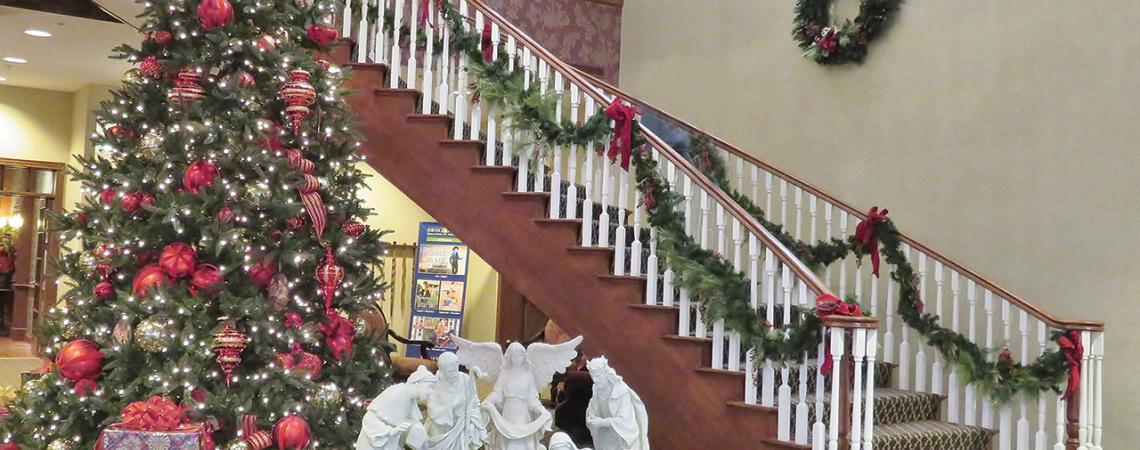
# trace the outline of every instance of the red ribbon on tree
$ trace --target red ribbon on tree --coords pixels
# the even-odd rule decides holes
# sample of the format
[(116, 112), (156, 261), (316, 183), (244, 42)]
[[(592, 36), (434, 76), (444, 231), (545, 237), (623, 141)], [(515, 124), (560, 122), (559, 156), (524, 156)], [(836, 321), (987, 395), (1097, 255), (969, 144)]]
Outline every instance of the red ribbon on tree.
[(186, 407), (177, 405), (171, 400), (158, 396), (153, 396), (145, 401), (132, 402), (121, 410), (121, 426), (126, 429), (152, 431), (170, 431), (178, 428), (190, 421), (186, 416), (188, 411)]
[(339, 360), (344, 356), (348, 356), (351, 352), (355, 332), (352, 323), (332, 310), (326, 310), (327, 322), (319, 325), (319, 331), (325, 335), (326, 344), (329, 346), (335, 358)]
[(304, 158), (300, 150), (288, 148), (285, 152), (287, 162), (290, 167), (300, 172), (303, 180), (298, 189), (303, 204), (318, 238), (322, 237), (327, 221), (327, 212), (319, 191), (320, 184), (317, 178), (311, 174), (315, 168), (315, 163)]
[(615, 98), (611, 104), (604, 111), (607, 116), (614, 120), (614, 133), (610, 145), (608, 156), (612, 163), (621, 155), (621, 169), (628, 171), (631, 154), (632, 144), (631, 140), (633, 121), (640, 111), (637, 107), (623, 103), (619, 98)]
[(862, 247), (860, 255), (864, 252), (871, 254), (873, 276), (879, 277), (880, 258), (878, 240), (875, 231), (877, 226), (886, 221), (889, 210), (885, 209), (879, 210), (879, 207), (872, 207), (868, 212), (866, 218), (857, 225), (855, 233), (855, 239)]
[(245, 443), (251, 450), (263, 450), (269, 448), (272, 444), (272, 437), (270, 433), (266, 431), (259, 431), (257, 427), (257, 417), (251, 414), (245, 414), (240, 417), (241, 425), (241, 442)]
[[(858, 305), (845, 302), (833, 295), (829, 294), (825, 294), (818, 297), (816, 303), (816, 315), (821, 319), (830, 316), (862, 317), (863, 313)], [(825, 376), (830, 376), (833, 366), (833, 361), (830, 355), (830, 339), (825, 338), (825, 354), (819, 356), (822, 361), (820, 368), (820, 372)]]
[(492, 39), (492, 27), (489, 21), (484, 24), (482, 32), (481, 43), (481, 47), (483, 54), (484, 63), (489, 64), (492, 60), (494, 51), (494, 47)]
[(1067, 401), (1073, 399), (1079, 391), (1081, 374), (1082, 361), (1084, 350), (1081, 340), (1080, 332), (1074, 330), (1058, 338), (1058, 342), (1067, 362), (1069, 366), (1069, 377), (1066, 390), (1060, 399)]

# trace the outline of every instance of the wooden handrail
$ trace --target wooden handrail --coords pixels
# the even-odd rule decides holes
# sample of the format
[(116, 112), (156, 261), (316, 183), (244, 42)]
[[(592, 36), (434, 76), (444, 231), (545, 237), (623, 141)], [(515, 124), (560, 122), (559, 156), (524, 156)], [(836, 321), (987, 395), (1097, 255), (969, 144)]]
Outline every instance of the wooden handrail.
[[(728, 142), (642, 100), (638, 99), (616, 87), (590, 74), (578, 70), (578, 74), (583, 76), (607, 92), (645, 109), (649, 110), (691, 133), (703, 136), (726, 151), (765, 170), (782, 179), (832, 204), (861, 219), (866, 218), (866, 213), (850, 205), (807, 182), (749, 154)], [(1016, 295), (971, 269), (907, 235), (900, 233), (903, 242), (937, 260), (988, 290), (997, 294), (1053, 328), (1069, 330), (1103, 331), (1104, 323), (1099, 321), (1059, 319), (1039, 307)]]
[[(773, 251), (777, 258), (791, 268), (798, 278), (802, 279), (816, 295), (831, 294), (830, 289), (789, 250), (764, 227), (688, 161), (649, 130), (641, 128), (649, 143), (701, 188), (707, 192), (747, 229)], [(517, 40), (550, 65), (561, 70), (569, 82), (577, 84), (586, 93), (604, 106), (609, 101), (592, 87), (596, 86), (579, 71), (555, 56), (480, 0), (467, 0), (470, 4), (503, 29), (508, 30)]]

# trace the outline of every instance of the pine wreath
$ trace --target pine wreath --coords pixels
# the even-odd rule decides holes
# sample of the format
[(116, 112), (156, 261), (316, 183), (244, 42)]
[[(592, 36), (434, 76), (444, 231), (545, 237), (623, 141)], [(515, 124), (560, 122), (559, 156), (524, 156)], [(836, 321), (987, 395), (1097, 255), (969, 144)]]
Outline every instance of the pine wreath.
[(804, 57), (825, 65), (836, 65), (851, 62), (860, 63), (866, 58), (868, 43), (881, 36), (900, 7), (902, 0), (861, 0), (858, 16), (853, 20), (847, 19), (840, 25), (833, 24), (830, 17), (830, 11), (833, 0), (797, 0), (795, 11), (793, 36), (804, 53)]

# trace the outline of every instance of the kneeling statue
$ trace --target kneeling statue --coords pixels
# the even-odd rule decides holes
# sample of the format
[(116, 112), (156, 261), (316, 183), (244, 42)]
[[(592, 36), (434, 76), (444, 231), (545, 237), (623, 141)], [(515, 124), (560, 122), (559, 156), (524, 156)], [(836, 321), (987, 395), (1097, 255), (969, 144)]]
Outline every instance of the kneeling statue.
[(424, 447), (428, 439), (419, 405), (431, 395), (436, 378), (425, 366), (419, 366), (406, 382), (389, 387), (379, 394), (368, 406), (362, 422), (362, 427), (354, 450), (401, 450), (405, 448), (419, 449)]

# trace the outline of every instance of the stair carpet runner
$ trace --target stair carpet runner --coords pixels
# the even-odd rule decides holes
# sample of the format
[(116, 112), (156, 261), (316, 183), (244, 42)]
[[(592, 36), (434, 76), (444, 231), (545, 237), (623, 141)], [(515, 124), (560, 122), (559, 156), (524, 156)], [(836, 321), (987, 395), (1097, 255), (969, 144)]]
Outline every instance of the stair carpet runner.
[[(875, 369), (876, 389), (874, 395), (874, 424), (873, 447), (877, 450), (988, 450), (997, 431), (974, 426), (959, 425), (940, 420), (944, 395), (891, 388), (895, 363), (877, 362)], [(648, 267), (650, 229), (632, 226), (632, 211), (612, 206), (607, 207), (609, 219), (606, 229), (611, 243), (615, 242), (621, 214), (626, 220), (625, 265), (629, 267), (633, 257), (630, 245), (639, 238), (643, 246), (640, 257), (643, 270)], [(809, 361), (807, 386), (808, 424), (813, 424), (816, 416), (816, 393), (815, 361)], [(600, 219), (603, 207), (595, 202), (590, 213), (593, 220), (592, 246), (600, 243)], [(795, 406), (798, 402), (799, 370), (789, 370), (788, 383), (793, 389), (793, 401), (791, 423), (796, 423)], [(574, 183), (562, 180), (558, 195), (561, 197), (559, 217), (567, 217), (569, 187)], [(823, 414), (830, 415), (830, 379), (825, 379)], [(586, 195), (585, 186), (577, 185), (577, 200), (574, 204), (582, 214)], [(663, 277), (659, 275), (656, 304), (662, 306), (664, 295)], [(503, 146), (499, 141), (493, 161), (503, 165)], [(536, 191), (536, 182), (539, 178), (533, 174), (527, 181), (527, 190)], [(781, 326), (782, 305), (777, 305), (775, 326)], [(467, 138), (471, 135), (471, 127), (465, 123), (462, 135)], [(552, 182), (548, 175), (543, 175), (543, 186), (550, 187)], [(511, 166), (519, 167), (519, 155), (511, 158)], [(432, 113), (438, 113), (438, 103), (432, 102)], [(478, 139), (485, 142), (487, 134), (480, 132)], [(793, 321), (798, 315), (798, 307), (793, 306)], [(674, 299), (679, 297), (679, 288), (674, 287)], [(690, 326), (690, 336), (695, 334), (695, 324)], [(401, 79), (399, 83), (402, 88), (405, 84)], [(777, 381), (781, 376), (777, 368)]]

